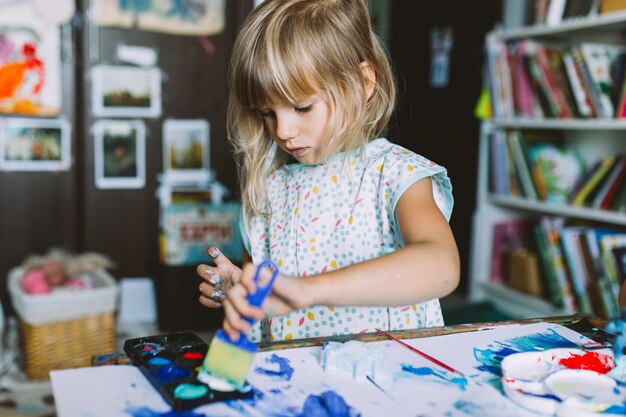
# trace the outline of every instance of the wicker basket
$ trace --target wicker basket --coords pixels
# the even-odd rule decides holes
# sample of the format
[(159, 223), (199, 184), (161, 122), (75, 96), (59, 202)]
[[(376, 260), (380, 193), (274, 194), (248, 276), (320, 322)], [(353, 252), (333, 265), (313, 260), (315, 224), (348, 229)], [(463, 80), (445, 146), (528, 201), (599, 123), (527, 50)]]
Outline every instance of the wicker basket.
[(102, 269), (81, 277), (90, 283), (90, 288), (76, 291), (57, 291), (43, 295), (29, 295), (22, 290), (20, 283), (24, 271), (20, 268), (15, 268), (9, 272), (9, 289), (14, 307), (17, 313), (23, 338), (25, 357), (25, 370), (28, 379), (49, 379), (50, 370), (90, 366), (91, 355), (114, 351), (116, 347), (116, 329), (115, 308), (117, 296), (117, 286), (115, 280)]

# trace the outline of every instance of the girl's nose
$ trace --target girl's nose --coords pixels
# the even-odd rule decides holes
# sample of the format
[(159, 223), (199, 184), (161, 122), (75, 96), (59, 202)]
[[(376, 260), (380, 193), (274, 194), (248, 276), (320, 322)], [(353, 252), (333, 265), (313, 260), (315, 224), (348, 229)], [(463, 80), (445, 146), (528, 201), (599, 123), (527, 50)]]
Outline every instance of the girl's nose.
[(293, 138), (298, 134), (293, 124), (288, 122), (287, 120), (283, 120), (277, 119), (277, 123), (276, 132), (277, 137), (282, 140), (288, 140)]

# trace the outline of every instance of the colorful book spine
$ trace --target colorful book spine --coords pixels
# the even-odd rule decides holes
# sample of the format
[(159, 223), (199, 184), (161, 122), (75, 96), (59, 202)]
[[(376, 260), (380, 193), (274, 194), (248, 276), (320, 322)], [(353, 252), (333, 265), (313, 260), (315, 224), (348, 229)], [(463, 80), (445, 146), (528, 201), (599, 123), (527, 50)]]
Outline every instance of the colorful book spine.
[(528, 161), (526, 158), (526, 152), (522, 143), (523, 139), (519, 130), (508, 131), (507, 138), (511, 143), (516, 170), (524, 196), (530, 200), (537, 200), (537, 194)]
[(541, 264), (546, 280), (549, 298), (553, 306), (558, 309), (564, 309), (565, 307), (564, 299), (560, 282), (553, 264), (551, 255), (550, 244), (544, 230), (540, 225), (536, 225), (533, 229), (537, 246), (540, 264)]
[(563, 252), (560, 245), (559, 236), (564, 224), (565, 219), (560, 217), (551, 217), (545, 216), (540, 218), (540, 224), (547, 239), (549, 246), (549, 254), (554, 270), (556, 274), (563, 299), (565, 311), (573, 312), (577, 310), (577, 305), (573, 290), (573, 286), (571, 282), (571, 278), (565, 262)]
[(581, 252), (578, 243), (579, 235), (582, 234), (582, 229), (578, 227), (565, 227), (561, 230), (560, 237), (565, 259), (571, 275), (573, 284), (574, 291), (580, 312), (585, 314), (589, 314), (593, 313), (591, 304), (591, 300), (588, 292), (586, 272)]
[(613, 165), (614, 161), (614, 157), (602, 157), (600, 166), (591, 178), (584, 184), (580, 190), (572, 200), (571, 204), (580, 206), (584, 205), (585, 200), (595, 187), (599, 186), (598, 185), (607, 174), (610, 170)]

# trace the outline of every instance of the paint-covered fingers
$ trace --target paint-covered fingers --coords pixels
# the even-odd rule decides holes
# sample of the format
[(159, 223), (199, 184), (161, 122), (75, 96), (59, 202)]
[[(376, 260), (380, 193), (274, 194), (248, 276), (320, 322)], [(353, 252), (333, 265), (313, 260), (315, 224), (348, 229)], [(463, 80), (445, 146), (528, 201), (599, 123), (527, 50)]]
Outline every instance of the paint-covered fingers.
[(216, 308), (221, 307), (223, 302), (226, 297), (226, 293), (215, 288), (205, 282), (204, 282), (199, 285), (199, 289), (201, 294), (199, 300), (201, 304), (207, 307)]
[(226, 281), (231, 281), (234, 285), (239, 281), (241, 270), (235, 265), (216, 247), (210, 247), (207, 252), (216, 265), (214, 272)]

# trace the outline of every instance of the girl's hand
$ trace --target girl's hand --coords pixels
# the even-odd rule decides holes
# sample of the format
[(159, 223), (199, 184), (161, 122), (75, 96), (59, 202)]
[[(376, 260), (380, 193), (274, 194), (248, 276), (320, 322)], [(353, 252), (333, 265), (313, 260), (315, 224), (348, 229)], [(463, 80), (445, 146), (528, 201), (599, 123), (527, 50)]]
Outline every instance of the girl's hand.
[[(260, 308), (250, 305), (247, 300), (247, 296), (255, 292), (256, 288), (254, 281), (256, 265), (249, 263), (244, 266), (238, 283), (231, 289), (223, 302), (225, 315), (223, 329), (234, 342), (239, 339), (239, 333), (249, 332), (251, 326), (243, 317), (248, 317), (256, 321), (269, 317), (284, 315), (295, 309), (311, 306), (315, 302), (310, 287), (313, 278), (301, 278), (291, 277), (280, 274), (276, 277), (272, 290)], [(259, 279), (263, 287), (263, 279), (269, 279), (269, 272), (265, 270), (266, 274), (262, 273)]]
[(233, 264), (227, 257), (223, 255), (219, 249), (215, 247), (209, 247), (208, 253), (215, 263), (215, 267), (204, 264), (199, 265), (196, 273), (206, 281), (200, 284), (199, 289), (201, 294), (199, 298), (199, 302), (206, 307), (215, 308), (221, 307), (223, 301), (226, 297), (227, 292), (240, 280), (241, 273), (241, 269)]

